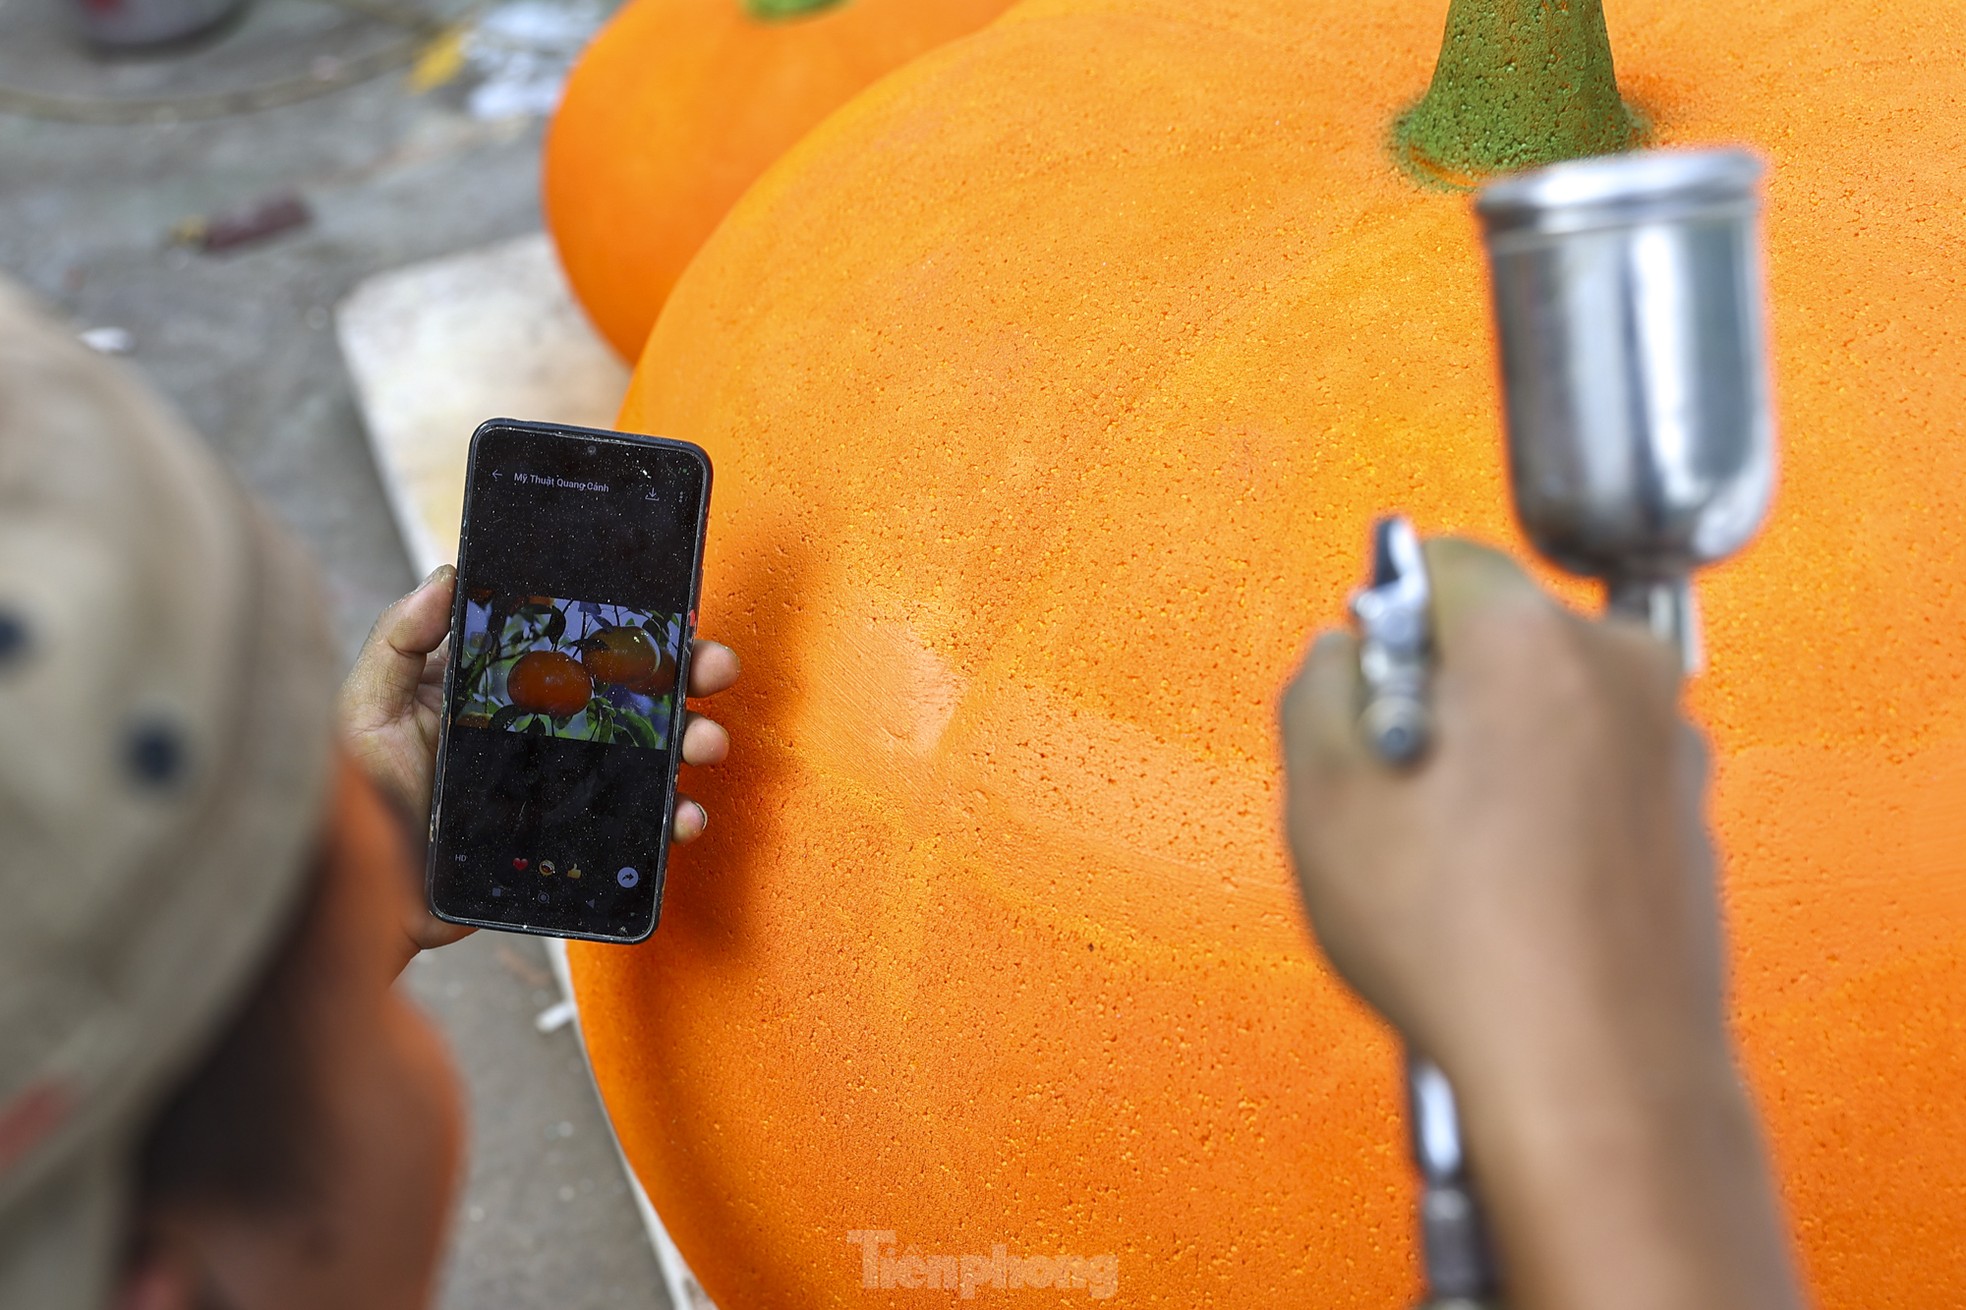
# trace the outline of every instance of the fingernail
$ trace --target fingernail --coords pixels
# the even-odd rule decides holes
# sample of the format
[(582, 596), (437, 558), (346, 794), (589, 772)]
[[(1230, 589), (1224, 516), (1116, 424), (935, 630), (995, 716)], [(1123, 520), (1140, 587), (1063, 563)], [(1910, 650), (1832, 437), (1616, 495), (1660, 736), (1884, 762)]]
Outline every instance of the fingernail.
[(699, 833), (707, 829), (709, 816), (707, 810), (699, 803), (692, 802), (699, 816)]
[(454, 571), (454, 566), (448, 563), (440, 565), (429, 574), (419, 585), (417, 591), (428, 589), (435, 585), (450, 572)]

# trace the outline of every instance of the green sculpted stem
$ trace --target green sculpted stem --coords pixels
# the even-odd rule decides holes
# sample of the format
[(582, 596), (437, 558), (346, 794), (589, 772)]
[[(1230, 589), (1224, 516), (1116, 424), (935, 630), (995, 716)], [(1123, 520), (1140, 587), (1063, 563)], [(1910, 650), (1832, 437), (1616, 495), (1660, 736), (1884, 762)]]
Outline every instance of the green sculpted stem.
[(832, 7), (842, 0), (742, 0), (746, 12), (755, 18), (768, 21), (792, 19), (805, 16)]
[(1620, 151), (1639, 145), (1644, 127), (1619, 96), (1601, 0), (1452, 0), (1440, 56), (1427, 95), (1394, 126), (1394, 146), (1402, 164), (1425, 181), (1457, 188), (1472, 187), (1488, 176), (1567, 159)]

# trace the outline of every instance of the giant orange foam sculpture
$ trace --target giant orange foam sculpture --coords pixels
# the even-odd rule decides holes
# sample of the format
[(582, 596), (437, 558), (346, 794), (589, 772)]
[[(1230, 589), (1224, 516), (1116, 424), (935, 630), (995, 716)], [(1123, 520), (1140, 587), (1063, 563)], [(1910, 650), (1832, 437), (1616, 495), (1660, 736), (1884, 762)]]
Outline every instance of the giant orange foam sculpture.
[[(1479, 113), (1401, 116), (1426, 87), (1443, 7), (1406, 0), (1034, 0), (857, 97), (763, 177), (700, 255), (653, 334), (622, 421), (706, 444), (718, 466), (704, 624), (744, 652), (731, 766), (697, 780), (716, 819), (703, 845), (677, 857), (660, 932), (641, 949), (578, 948), (575, 968), (595, 1067), (628, 1155), (705, 1284), (726, 1308), (919, 1305), (960, 1292), (862, 1288), (869, 1250), (876, 1283), (941, 1278), (951, 1256), (988, 1281), (1022, 1256), (1115, 1257), (1117, 1306), (1400, 1306), (1414, 1286), (1409, 1194), (1391, 1043), (1312, 959), (1278, 837), (1273, 702), (1309, 631), (1339, 618), (1376, 512), (1512, 544), (1482, 257), (1465, 196), (1420, 185), (1562, 148), (1506, 129), (1521, 95), (1580, 96), (1596, 4), (1456, 0), (1458, 55), (1556, 74)], [(1738, 1027), (1817, 1296), (1834, 1310), (1958, 1305), (1966, 1276), (1966, 616), (1966, 172), (1955, 137), (1966, 92), (1966, 9), (1784, 0), (1724, 7), (1621, 0), (1610, 11), (1619, 82), (1639, 117), (1585, 131), (1582, 144), (1753, 142), (1773, 158), (1768, 225), (1784, 479), (1766, 536), (1702, 583), (1711, 668), (1690, 694), (1714, 740)]]
[(576, 66), (545, 142), (542, 187), (546, 220), (574, 291), (596, 326), (622, 356), (635, 359), (675, 280), (728, 209), (765, 168), (830, 112), (886, 72), (949, 39), (974, 31), (1004, 10), (1011, 0), (632, 0), (589, 46)]

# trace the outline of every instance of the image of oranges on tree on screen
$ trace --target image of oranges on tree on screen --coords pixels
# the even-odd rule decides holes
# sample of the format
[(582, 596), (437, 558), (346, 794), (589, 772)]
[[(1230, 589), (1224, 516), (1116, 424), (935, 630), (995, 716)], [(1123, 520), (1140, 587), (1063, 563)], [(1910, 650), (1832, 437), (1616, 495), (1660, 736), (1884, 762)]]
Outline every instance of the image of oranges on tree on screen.
[(677, 615), (605, 603), (480, 590), (467, 594), (453, 701), (454, 726), (664, 749), (669, 744), (683, 619)]

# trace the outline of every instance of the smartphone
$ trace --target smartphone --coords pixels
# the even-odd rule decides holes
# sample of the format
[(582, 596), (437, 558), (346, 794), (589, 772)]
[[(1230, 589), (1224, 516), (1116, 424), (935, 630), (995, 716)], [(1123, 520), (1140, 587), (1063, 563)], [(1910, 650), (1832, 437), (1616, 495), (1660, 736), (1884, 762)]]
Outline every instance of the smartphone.
[(486, 928), (621, 943), (645, 940), (658, 922), (666, 866), (712, 474), (706, 452), (683, 441), (495, 418), (476, 430), (470, 449), (432, 815), (427, 883), (430, 908), (442, 920)]

